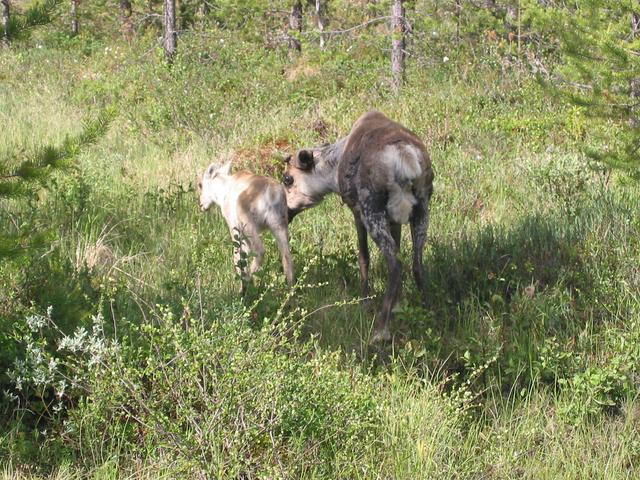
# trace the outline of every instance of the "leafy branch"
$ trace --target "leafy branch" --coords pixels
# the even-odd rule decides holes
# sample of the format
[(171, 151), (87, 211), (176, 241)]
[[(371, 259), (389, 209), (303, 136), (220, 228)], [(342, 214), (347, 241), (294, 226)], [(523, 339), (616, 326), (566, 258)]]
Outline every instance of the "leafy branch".
[[(42, 186), (45, 180), (55, 171), (62, 171), (72, 167), (74, 162), (83, 149), (93, 144), (99, 139), (105, 135), (115, 115), (115, 109), (107, 109), (102, 112), (93, 120), (85, 122), (82, 130), (78, 135), (66, 138), (60, 146), (45, 146), (40, 148), (29, 158), (23, 161), (16, 166), (17, 154), (8, 155), (0, 160), (0, 200), (22, 198), (33, 194), (36, 185)], [(38, 233), (26, 230), (21, 230), (16, 233), (0, 233), (0, 259), (17, 255), (25, 251), (32, 246), (43, 243), (45, 237), (42, 233)]]

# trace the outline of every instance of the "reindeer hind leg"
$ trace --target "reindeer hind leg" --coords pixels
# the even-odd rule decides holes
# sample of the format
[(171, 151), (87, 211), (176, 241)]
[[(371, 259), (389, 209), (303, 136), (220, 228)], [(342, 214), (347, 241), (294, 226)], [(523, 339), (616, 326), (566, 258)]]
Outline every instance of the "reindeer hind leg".
[(369, 234), (385, 256), (388, 269), (388, 275), (381, 313), (372, 341), (382, 340), (387, 341), (391, 339), (389, 325), (393, 316), (392, 310), (396, 303), (401, 291), (402, 267), (401, 263), (398, 258), (398, 246), (394, 238), (388, 216), (384, 207), (376, 209), (374, 202), (368, 202), (364, 204), (362, 219)]
[(295, 282), (294, 268), (290, 250), (288, 235), (287, 225), (286, 222), (272, 229), (272, 233), (275, 239), (281, 256), (283, 268), (289, 286), (292, 286)]
[(355, 211), (353, 212), (358, 239), (358, 260), (360, 275), (360, 281), (361, 291), (364, 298), (369, 297), (369, 282), (368, 278), (370, 261), (370, 256), (369, 254), (367, 230), (362, 220), (360, 212)]
[(413, 246), (413, 263), (412, 268), (417, 289), (420, 293), (423, 306), (426, 305), (426, 301), (427, 295), (423, 262), (423, 252), (427, 237), (427, 233), (429, 222), (429, 209), (428, 200), (421, 199), (415, 206), (410, 219), (410, 223)]

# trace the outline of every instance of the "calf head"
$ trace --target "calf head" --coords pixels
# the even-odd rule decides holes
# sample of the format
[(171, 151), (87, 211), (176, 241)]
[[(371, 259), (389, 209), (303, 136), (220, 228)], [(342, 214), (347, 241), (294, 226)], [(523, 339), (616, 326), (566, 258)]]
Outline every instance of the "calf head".
[(198, 187), (200, 207), (202, 211), (206, 211), (210, 208), (212, 203), (220, 204), (225, 195), (228, 188), (231, 165), (230, 161), (222, 165), (213, 163), (206, 169), (201, 178), (198, 179)]
[(285, 160), (286, 164), (282, 182), (285, 188), (290, 221), (298, 212), (314, 206), (318, 204), (329, 190), (328, 185), (328, 178), (321, 172), (316, 167), (318, 160), (313, 150), (301, 150), (292, 155), (288, 156)]

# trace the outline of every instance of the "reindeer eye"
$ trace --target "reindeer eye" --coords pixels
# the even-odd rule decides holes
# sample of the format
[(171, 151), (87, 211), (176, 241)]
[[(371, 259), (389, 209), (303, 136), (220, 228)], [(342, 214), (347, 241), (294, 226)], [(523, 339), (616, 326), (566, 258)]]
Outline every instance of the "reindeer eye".
[(294, 180), (292, 176), (288, 174), (285, 174), (283, 177), (283, 184), (286, 186), (291, 186), (294, 182)]

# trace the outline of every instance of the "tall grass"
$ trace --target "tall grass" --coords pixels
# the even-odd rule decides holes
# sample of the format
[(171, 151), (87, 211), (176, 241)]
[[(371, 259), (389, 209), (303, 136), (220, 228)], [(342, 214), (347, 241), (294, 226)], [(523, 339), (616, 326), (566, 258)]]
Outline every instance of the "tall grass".
[[(90, 371), (86, 390), (68, 398), (62, 418), (43, 409), (56, 390), (40, 397), (17, 391), (19, 401), (3, 400), (2, 445), (6, 478), (39, 478), (27, 465), (53, 471), (49, 478), (154, 478), (189, 473), (229, 478), (243, 475), (305, 478), (634, 478), (639, 460), (637, 380), (640, 343), (638, 187), (590, 166), (577, 148), (585, 140), (581, 115), (546, 98), (535, 82), (519, 71), (509, 75), (488, 61), (411, 68), (401, 98), (391, 97), (383, 79), (387, 60), (364, 41), (356, 41), (350, 57), (337, 41), (328, 54), (304, 56), (293, 66), (279, 50), (256, 49), (250, 41), (231, 42), (228, 32), (213, 30), (209, 36), (185, 35), (173, 69), (158, 63), (150, 34), (135, 45), (89, 35), (70, 41), (46, 29), (35, 34), (30, 48), (3, 51), (0, 62), (8, 80), (0, 89), (3, 134), (0, 155), (31, 150), (75, 132), (88, 112), (114, 102), (120, 110), (108, 136), (80, 157), (76, 171), (57, 178), (28, 206), (3, 210), (0, 220), (7, 226), (17, 215), (48, 225), (55, 240), (50, 249), (0, 267), (3, 290), (0, 317), (6, 333), (24, 325), (25, 317), (53, 306), (52, 319), (66, 336), (91, 325), (95, 313), (104, 316), (104, 336), (130, 350), (103, 370)], [(429, 286), (428, 307), (422, 308), (407, 267), (390, 345), (369, 344), (376, 311), (361, 304), (352, 215), (335, 196), (295, 219), (290, 229), (294, 262), (304, 281), (284, 307), (287, 291), (273, 238), (266, 236), (267, 260), (245, 302), (239, 300), (226, 224), (217, 212), (199, 213), (192, 181), (217, 156), (233, 157), (236, 166), (278, 177), (282, 157), (296, 148), (333, 140), (346, 132), (360, 113), (377, 107), (426, 139), (436, 171), (429, 240), (425, 255)], [(193, 388), (208, 375), (215, 376), (218, 396), (239, 403), (220, 424), (210, 419), (219, 411)], [(386, 276), (379, 253), (372, 247), (372, 288), (380, 297)], [(4, 336), (3, 371), (27, 355)], [(296, 335), (264, 329), (285, 317), (296, 325)], [(60, 357), (74, 373), (86, 372), (71, 352)], [(64, 429), (67, 417), (79, 421), (88, 437)], [(405, 266), (410, 264), (409, 234), (404, 231), (402, 253)], [(42, 338), (54, 356), (57, 339), (48, 330)], [(3, 387), (16, 394), (15, 384), (2, 376)]]

